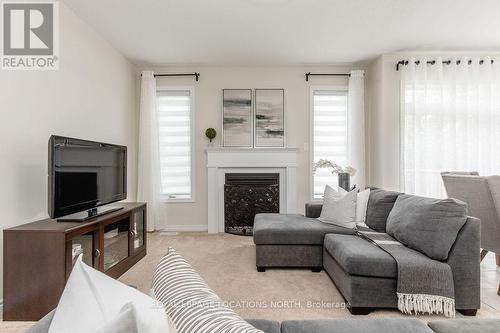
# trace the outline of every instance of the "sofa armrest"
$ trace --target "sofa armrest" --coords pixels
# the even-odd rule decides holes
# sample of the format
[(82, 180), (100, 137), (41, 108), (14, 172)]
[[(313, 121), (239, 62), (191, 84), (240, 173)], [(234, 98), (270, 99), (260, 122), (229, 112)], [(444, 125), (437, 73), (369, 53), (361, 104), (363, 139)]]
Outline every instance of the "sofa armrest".
[(320, 217), (321, 212), (323, 204), (321, 203), (306, 203), (305, 206), (305, 216), (308, 217), (312, 218), (316, 218)]
[(453, 273), (456, 307), (458, 310), (463, 309), (480, 309), (480, 245), (480, 220), (474, 217), (468, 217), (466, 222), (458, 234), (455, 242), (449, 254), (447, 262), (451, 268)]

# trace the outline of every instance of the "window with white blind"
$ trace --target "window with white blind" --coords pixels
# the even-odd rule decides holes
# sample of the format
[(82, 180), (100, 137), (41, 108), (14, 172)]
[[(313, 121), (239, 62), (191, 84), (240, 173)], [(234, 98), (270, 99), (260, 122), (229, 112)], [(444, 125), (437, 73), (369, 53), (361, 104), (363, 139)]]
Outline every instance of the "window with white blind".
[(157, 103), (159, 128), (161, 175), (161, 188), (162, 194), (167, 201), (193, 201), (193, 116), (194, 112), (193, 105), (193, 88), (174, 88), (168, 87), (157, 91)]
[[(349, 159), (348, 142), (348, 93), (347, 88), (343, 88), (311, 87), (311, 155), (312, 163), (315, 163), (321, 159), (325, 159), (343, 166), (345, 166)], [(327, 184), (335, 188), (339, 185), (337, 175), (333, 175), (330, 168), (321, 168), (312, 173), (312, 199), (322, 199), (325, 187)]]

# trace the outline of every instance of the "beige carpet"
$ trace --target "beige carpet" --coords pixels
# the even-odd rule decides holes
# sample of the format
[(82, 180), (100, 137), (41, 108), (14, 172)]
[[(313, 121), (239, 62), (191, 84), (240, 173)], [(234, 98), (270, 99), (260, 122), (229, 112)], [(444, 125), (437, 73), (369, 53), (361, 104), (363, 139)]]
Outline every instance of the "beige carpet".
[[(210, 235), (203, 233), (187, 233), (171, 236), (154, 233), (149, 235), (148, 256), (122, 276), (120, 280), (124, 282), (137, 285), (141, 291), (149, 292), (151, 280), (155, 265), (169, 247), (173, 247), (190, 262), (215, 292), (225, 301), (230, 302), (236, 312), (245, 318), (273, 319), (280, 321), (291, 319), (319, 319), (385, 317), (405, 317), (396, 310), (385, 310), (375, 311), (368, 316), (352, 316), (345, 307), (344, 300), (329, 277), (325, 272), (314, 273), (309, 270), (293, 269), (270, 269), (263, 273), (257, 272), (255, 266), (255, 248), (251, 237), (237, 236), (228, 234)], [(496, 309), (484, 302), (477, 318), (495, 317), (500, 318), (500, 306)], [(481, 292), (491, 296), (492, 290), (488, 289)], [(421, 316), (425, 321), (436, 317)]]
[[(211, 235), (204, 233), (187, 233), (171, 236), (156, 232), (148, 235), (148, 255), (120, 278), (122, 282), (135, 285), (143, 292), (149, 293), (152, 275), (156, 264), (169, 247), (173, 247), (186, 258), (223, 300), (228, 302), (243, 318), (273, 319), (280, 321), (291, 319), (317, 319), (385, 317), (405, 317), (396, 310), (385, 310), (375, 311), (367, 316), (352, 316), (345, 307), (344, 300), (328, 276), (325, 272), (313, 273), (308, 270), (286, 269), (271, 269), (259, 274), (255, 268), (255, 249), (251, 237), (236, 236), (227, 234)], [(482, 265), (482, 307), (476, 318), (500, 318), (500, 297), (496, 295), (496, 287), (500, 279), (500, 272), (494, 264), (494, 258), (487, 257)], [(24, 332), (32, 323), (0, 322), (0, 332)], [(421, 319), (428, 320), (436, 317), (422, 316)]]

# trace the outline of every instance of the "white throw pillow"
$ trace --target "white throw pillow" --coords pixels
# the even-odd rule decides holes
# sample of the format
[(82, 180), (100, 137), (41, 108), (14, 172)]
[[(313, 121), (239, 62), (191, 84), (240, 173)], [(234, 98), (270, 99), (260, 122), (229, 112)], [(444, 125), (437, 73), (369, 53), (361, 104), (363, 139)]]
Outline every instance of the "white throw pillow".
[(343, 194), (334, 190), (333, 188), (326, 184), (324, 195), (323, 205), (320, 217), (318, 218), (321, 222), (333, 224), (347, 228), (356, 228), (356, 215), (357, 189)]
[(370, 189), (366, 189), (366, 190), (358, 192), (357, 197), (356, 219), (357, 224), (365, 225), (367, 207), (370, 194)]
[(123, 332), (132, 333), (139, 333), (137, 326), (137, 310), (134, 304), (131, 302), (123, 306), (121, 310), (118, 315), (113, 318), (97, 331), (97, 333), (119, 333)]
[[(356, 222), (357, 224), (366, 226), (365, 222), (366, 220), (366, 216), (367, 206), (370, 194), (370, 189), (366, 189), (363, 191), (361, 191), (357, 193), (356, 215)], [(339, 193), (344, 194), (349, 193), (344, 189), (340, 187), (339, 188)]]
[[(117, 332), (116, 328), (127, 327), (133, 327), (127, 332), (148, 333), (170, 333), (166, 313), (162, 305), (151, 297), (108, 276), (84, 264), (80, 255), (73, 268), (62, 295), (48, 331), (50, 333), (80, 333), (95, 332), (106, 333)], [(126, 323), (121, 320), (127, 318)]]

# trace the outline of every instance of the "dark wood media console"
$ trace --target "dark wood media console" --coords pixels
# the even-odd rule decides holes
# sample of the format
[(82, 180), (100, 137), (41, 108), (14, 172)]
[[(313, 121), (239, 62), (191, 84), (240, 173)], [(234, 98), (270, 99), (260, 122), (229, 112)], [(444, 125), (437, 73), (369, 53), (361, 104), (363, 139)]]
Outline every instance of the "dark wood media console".
[(43, 220), (3, 230), (4, 239), (3, 248), (4, 253), (3, 282), (3, 320), (34, 321), (38, 320), (56, 307), (72, 268), (74, 258), (73, 253), (83, 252), (83, 262), (116, 279), (146, 255), (147, 235), (146, 203), (115, 203), (112, 207), (123, 207), (123, 209), (83, 222), (58, 222), (52, 219)]

